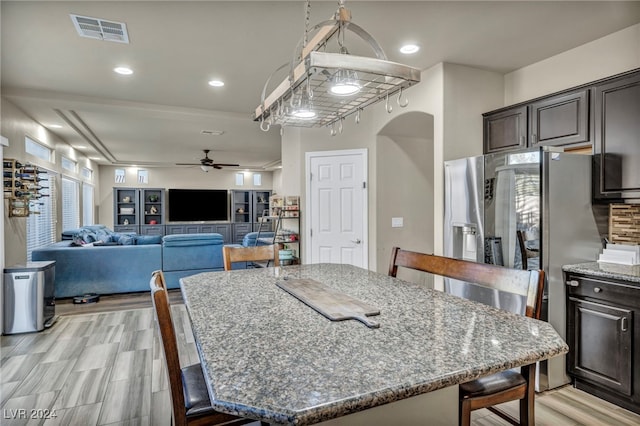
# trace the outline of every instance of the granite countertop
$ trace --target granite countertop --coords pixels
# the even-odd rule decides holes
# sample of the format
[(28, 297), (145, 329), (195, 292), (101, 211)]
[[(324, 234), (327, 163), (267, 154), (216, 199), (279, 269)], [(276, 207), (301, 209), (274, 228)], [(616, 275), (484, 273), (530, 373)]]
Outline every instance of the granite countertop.
[(627, 281), (627, 282), (640, 284), (640, 265), (626, 265), (602, 262), (587, 262), (589, 263), (572, 264), (563, 266), (563, 271), (605, 278)]
[[(311, 424), (450, 386), (503, 370), (531, 363), (565, 353), (569, 349), (549, 323), (520, 316), (349, 265), (316, 264), (283, 267), (204, 273), (181, 279), (181, 286), (210, 391), (214, 408), (220, 411), (277, 424)], [(275, 285), (283, 277), (315, 279), (379, 309), (381, 314), (372, 318), (382, 325), (374, 330), (354, 320), (332, 322)]]

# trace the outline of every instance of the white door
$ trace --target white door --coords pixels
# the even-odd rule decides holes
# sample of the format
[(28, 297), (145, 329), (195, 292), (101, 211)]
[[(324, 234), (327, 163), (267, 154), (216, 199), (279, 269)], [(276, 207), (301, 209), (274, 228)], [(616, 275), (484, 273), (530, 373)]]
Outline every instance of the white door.
[(307, 242), (308, 263), (333, 263), (350, 264), (364, 268), (368, 268), (367, 213), (368, 209), (366, 180), (367, 176), (367, 150), (356, 150), (310, 152), (306, 154), (307, 178), (307, 209)]

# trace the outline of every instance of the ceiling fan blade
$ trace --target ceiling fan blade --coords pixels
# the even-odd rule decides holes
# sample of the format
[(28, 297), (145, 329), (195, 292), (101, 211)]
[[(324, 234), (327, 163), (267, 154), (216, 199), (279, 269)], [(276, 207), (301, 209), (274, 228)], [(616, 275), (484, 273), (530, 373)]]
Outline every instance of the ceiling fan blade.
[(182, 166), (199, 166), (202, 164), (200, 163), (175, 163), (175, 165)]
[(219, 166), (235, 167), (239, 166), (239, 164), (221, 163), (214, 163), (212, 164), (214, 167)]

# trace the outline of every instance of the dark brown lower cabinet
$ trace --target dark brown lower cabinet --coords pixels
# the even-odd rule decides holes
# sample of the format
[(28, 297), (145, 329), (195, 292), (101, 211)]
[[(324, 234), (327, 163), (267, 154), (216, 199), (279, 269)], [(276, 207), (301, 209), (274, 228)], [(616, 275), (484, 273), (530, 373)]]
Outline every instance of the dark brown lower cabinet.
[(568, 373), (573, 379), (576, 387), (630, 410), (640, 413), (640, 311), (640, 286), (620, 281), (567, 274), (568, 299), (567, 310), (567, 342), (571, 348), (568, 357)]

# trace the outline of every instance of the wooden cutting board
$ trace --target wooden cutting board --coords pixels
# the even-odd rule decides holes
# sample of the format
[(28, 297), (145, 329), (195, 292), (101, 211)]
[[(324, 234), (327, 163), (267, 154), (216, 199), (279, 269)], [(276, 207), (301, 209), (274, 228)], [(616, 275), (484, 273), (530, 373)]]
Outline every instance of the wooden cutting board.
[(295, 297), (320, 313), (332, 321), (340, 321), (354, 319), (363, 323), (371, 328), (378, 328), (380, 324), (367, 318), (368, 316), (379, 315), (380, 310), (333, 288), (312, 279), (286, 279), (276, 283), (278, 287), (286, 291)]

